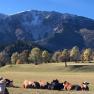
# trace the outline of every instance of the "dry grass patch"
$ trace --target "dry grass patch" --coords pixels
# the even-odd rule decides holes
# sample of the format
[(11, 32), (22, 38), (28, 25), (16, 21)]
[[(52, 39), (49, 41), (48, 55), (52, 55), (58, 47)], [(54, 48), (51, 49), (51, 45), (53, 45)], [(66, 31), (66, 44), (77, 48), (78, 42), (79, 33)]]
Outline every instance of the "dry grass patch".
[(90, 86), (90, 92), (83, 92), (67, 91), (58, 91), (42, 90), (27, 89), (19, 88), (9, 88), (10, 94), (94, 94), (93, 91), (94, 93), (94, 72), (81, 72), (81, 69), (79, 72), (75, 71), (70, 71), (63, 69), (64, 65), (64, 64), (59, 63), (57, 64), (45, 64), (36, 66), (31, 64), (32, 65), (19, 65), (9, 66), (9, 65), (4, 67), (0, 69), (0, 76), (4, 76), (6, 78), (12, 79), (14, 80), (14, 84), (21, 87), (24, 80), (28, 79), (29, 80), (34, 80), (36, 81), (43, 80), (51, 82), (52, 80), (57, 78), (58, 79), (62, 82), (66, 80), (74, 84), (76, 83), (80, 84), (84, 81), (87, 81), (91, 83)]

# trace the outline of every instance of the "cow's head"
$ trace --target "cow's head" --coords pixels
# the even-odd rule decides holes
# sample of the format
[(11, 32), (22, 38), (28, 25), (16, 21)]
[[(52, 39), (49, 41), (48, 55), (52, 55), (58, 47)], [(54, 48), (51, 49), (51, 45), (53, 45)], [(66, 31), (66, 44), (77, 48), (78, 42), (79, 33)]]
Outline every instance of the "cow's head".
[(84, 85), (88, 86), (90, 83), (86, 81), (82, 83), (84, 84), (82, 85)]
[(89, 87), (87, 86), (91, 83), (89, 83), (86, 81), (82, 83), (82, 90), (88, 90), (89, 92)]

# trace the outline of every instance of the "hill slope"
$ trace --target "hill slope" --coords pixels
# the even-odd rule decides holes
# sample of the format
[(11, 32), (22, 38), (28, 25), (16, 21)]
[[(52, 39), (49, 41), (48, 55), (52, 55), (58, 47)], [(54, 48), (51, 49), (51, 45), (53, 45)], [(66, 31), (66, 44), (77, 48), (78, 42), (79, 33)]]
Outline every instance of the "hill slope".
[(80, 47), (81, 48), (87, 47), (94, 48), (94, 20), (87, 18), (75, 15), (69, 14), (64, 14), (52, 11), (53, 12), (41, 11), (31, 10), (33, 11), (27, 11), (20, 13), (8, 16), (0, 14), (0, 44), (5, 45), (5, 44), (9, 44), (13, 43), (18, 40), (27, 41), (32, 41), (38, 44), (43, 47), (52, 51), (59, 50), (65, 48), (71, 48), (76, 45)]

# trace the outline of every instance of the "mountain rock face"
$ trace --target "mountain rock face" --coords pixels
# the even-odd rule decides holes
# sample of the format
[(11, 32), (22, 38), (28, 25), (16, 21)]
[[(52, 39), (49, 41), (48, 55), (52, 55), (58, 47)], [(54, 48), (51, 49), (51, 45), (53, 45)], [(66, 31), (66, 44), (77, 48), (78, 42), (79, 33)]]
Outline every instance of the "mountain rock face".
[(0, 14), (0, 45), (6, 45), (11, 44), (18, 40), (27, 41), (31, 41), (36, 43), (41, 46), (41, 47), (46, 48), (52, 51), (64, 49), (62, 48), (71, 48), (76, 45), (81, 48), (87, 47), (94, 48), (94, 20), (87, 18), (75, 15), (69, 14), (64, 14), (52, 11), (53, 12), (41, 11), (31, 10), (33, 11), (27, 11), (20, 13), (12, 15), (6, 15)]

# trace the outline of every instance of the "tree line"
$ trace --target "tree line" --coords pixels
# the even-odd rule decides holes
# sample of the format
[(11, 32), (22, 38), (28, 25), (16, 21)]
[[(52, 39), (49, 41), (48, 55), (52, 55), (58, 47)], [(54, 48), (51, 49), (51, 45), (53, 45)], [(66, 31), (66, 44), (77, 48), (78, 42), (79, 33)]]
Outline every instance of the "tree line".
[(5, 51), (0, 52), (0, 66), (3, 66), (7, 64), (28, 64), (32, 63), (38, 65), (36, 64), (46, 63), (50, 63), (54, 62), (55, 63), (64, 62), (65, 64), (65, 66), (67, 66), (67, 62), (75, 62), (75, 63), (79, 62), (86, 63), (91, 63), (89, 62), (93, 61), (94, 57), (94, 53), (92, 49), (88, 48), (81, 50), (79, 50), (79, 47), (75, 46), (73, 48), (68, 50), (69, 49), (65, 49), (58, 51), (57, 51), (53, 53), (51, 53), (46, 50), (41, 50), (40, 48), (36, 47), (31, 49), (31, 51), (27, 50), (23, 50), (23, 51), (19, 53), (20, 52), (15, 52), (11, 54), (13, 55), (9, 56)]

